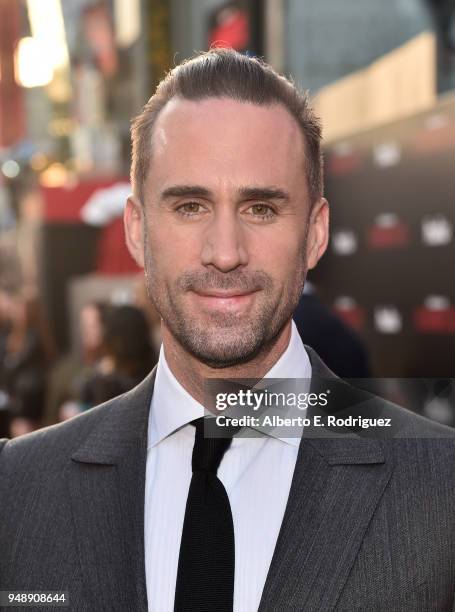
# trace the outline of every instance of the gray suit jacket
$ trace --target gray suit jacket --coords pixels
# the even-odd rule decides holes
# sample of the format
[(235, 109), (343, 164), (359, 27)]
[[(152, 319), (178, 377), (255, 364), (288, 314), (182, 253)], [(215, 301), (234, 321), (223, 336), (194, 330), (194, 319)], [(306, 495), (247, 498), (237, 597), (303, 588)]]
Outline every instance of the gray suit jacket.
[[(286, 510), (260, 605), (260, 611), (358, 612), (440, 612), (452, 610), (455, 590), (455, 433), (381, 400), (376, 407), (395, 422), (393, 433), (381, 440), (353, 431), (324, 431), (324, 438), (310, 426), (302, 438)], [(0, 590), (38, 590), (69, 591), (70, 609), (79, 612), (147, 611), (144, 560), (144, 494), (148, 414), (154, 379), (154, 371), (133, 390), (66, 423), (53, 426), (3, 444), (0, 460)], [(312, 364), (314, 380), (333, 376), (313, 351), (307, 348)], [(340, 381), (348, 400), (352, 391)]]

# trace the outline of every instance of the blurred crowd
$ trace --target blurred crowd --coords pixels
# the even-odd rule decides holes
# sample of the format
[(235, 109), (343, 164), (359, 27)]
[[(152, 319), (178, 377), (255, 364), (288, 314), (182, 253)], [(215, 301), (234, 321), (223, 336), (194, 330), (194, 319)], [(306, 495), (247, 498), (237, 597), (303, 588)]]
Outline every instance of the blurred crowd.
[(159, 340), (158, 319), (149, 306), (142, 308), (138, 305), (126, 304), (118, 305), (100, 301), (85, 303), (79, 314), (78, 328), (79, 348), (64, 354), (58, 354), (49, 324), (37, 296), (26, 290), (12, 292), (2, 289), (0, 293), (0, 436), (15, 437), (42, 427), (66, 420), (132, 388), (149, 373), (157, 361)]

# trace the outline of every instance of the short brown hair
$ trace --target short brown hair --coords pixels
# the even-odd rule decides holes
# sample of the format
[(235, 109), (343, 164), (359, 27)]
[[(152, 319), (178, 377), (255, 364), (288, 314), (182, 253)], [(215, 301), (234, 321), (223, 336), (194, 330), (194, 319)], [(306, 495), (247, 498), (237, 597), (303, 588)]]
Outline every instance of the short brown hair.
[(182, 63), (169, 72), (159, 84), (154, 95), (150, 98), (139, 115), (133, 120), (131, 132), (132, 140), (132, 155), (131, 178), (134, 193), (143, 200), (143, 188), (151, 162), (151, 141), (153, 127), (161, 110), (174, 97), (195, 101), (213, 97), (218, 98), (224, 97), (259, 105), (282, 104), (298, 122), (304, 137), (306, 153), (308, 187), (312, 204), (323, 194), (323, 178), (320, 123), (309, 103), (308, 93), (300, 91), (293, 83), (260, 59), (248, 57), (231, 49), (214, 48)]

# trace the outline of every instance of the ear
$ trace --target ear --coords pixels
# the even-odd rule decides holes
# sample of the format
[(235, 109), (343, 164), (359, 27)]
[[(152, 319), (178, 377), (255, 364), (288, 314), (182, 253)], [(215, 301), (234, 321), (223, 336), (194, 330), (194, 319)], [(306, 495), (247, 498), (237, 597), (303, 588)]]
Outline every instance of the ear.
[(128, 197), (124, 212), (124, 225), (126, 241), (127, 246), (130, 253), (133, 258), (140, 267), (144, 268), (144, 229), (145, 217), (142, 204), (139, 201), (135, 196)]
[(328, 245), (329, 233), (329, 206), (326, 198), (320, 198), (313, 206), (310, 216), (307, 243), (307, 259), (308, 269), (313, 269), (326, 250)]

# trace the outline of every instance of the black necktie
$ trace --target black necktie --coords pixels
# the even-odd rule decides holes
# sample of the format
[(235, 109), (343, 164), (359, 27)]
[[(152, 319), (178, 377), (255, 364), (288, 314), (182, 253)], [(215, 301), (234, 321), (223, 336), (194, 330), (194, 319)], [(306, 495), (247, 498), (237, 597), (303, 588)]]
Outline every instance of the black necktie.
[(196, 428), (195, 442), (192, 457), (192, 467), (193, 473), (187, 501), (180, 550), (176, 587), (174, 612), (233, 612), (234, 573), (235, 552), (233, 520), (229, 501), (225, 488), (216, 473), (222, 458), (238, 428), (224, 428), (226, 438), (204, 438), (204, 419), (200, 418), (193, 422)]

